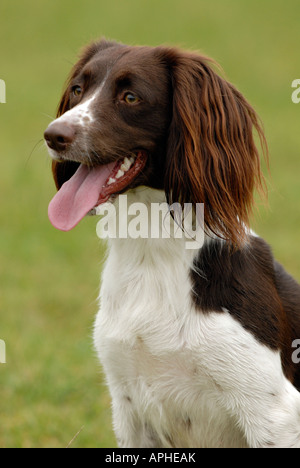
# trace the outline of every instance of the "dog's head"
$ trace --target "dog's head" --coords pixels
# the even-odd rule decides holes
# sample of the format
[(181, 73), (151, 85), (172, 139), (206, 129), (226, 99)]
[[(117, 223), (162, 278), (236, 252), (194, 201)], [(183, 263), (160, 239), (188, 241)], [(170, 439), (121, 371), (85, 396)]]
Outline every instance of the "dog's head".
[(53, 175), (59, 192), (50, 205), (49, 212), (50, 218), (56, 227), (67, 230), (75, 226), (91, 209), (115, 195), (140, 185), (164, 189), (168, 203), (205, 203), (205, 224), (209, 230), (237, 244), (241, 241), (253, 202), (253, 190), (256, 184), (261, 188), (262, 180), (259, 155), (253, 139), (253, 127), (257, 131), (264, 148), (266, 148), (264, 136), (255, 112), (245, 99), (234, 87), (215, 72), (211, 60), (199, 55), (165, 47), (132, 47), (102, 40), (87, 46), (73, 69), (65, 91), (59, 105), (57, 119), (51, 123), (45, 133), (45, 139), (53, 160)]

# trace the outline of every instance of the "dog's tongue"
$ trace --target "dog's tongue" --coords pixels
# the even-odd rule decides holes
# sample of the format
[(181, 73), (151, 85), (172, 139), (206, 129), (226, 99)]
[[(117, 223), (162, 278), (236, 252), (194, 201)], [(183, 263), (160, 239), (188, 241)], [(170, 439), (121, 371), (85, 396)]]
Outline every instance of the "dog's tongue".
[(63, 231), (68, 231), (75, 227), (79, 222), (97, 203), (99, 199), (101, 190), (114, 167), (115, 163), (111, 163), (107, 165), (90, 168), (84, 165), (80, 165), (78, 169), (71, 179), (65, 182), (49, 204), (48, 213), (50, 221), (54, 227)]

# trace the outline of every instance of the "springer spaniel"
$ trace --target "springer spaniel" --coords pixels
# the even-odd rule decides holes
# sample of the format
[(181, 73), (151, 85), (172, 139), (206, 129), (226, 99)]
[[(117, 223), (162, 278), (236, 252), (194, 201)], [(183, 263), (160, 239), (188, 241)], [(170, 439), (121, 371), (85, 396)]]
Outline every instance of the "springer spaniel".
[[(161, 235), (155, 239), (150, 236), (120, 236), (109, 240), (109, 252), (103, 272), (99, 312), (94, 327), (94, 343), (105, 371), (112, 399), (114, 429), (120, 447), (277, 447), (300, 448), (300, 365), (293, 348), (300, 338), (300, 287), (274, 259), (268, 244), (249, 229), (249, 217), (253, 203), (253, 191), (264, 187), (259, 155), (253, 135), (256, 130), (265, 155), (267, 151), (264, 135), (256, 113), (239, 91), (214, 71), (212, 60), (196, 54), (165, 47), (134, 47), (102, 40), (86, 47), (73, 69), (58, 109), (58, 115), (45, 132), (45, 138), (53, 163), (53, 173), (58, 191), (49, 206), (49, 219), (57, 229), (70, 230), (87, 214), (99, 213), (101, 206), (114, 206), (121, 225), (129, 222), (120, 206), (120, 194), (127, 196), (127, 204), (142, 203), (150, 210), (153, 203), (169, 203), (169, 217), (184, 235), (163, 237), (164, 222), (160, 223)], [(203, 243), (196, 249), (186, 248), (188, 235), (171, 206), (204, 203)]]

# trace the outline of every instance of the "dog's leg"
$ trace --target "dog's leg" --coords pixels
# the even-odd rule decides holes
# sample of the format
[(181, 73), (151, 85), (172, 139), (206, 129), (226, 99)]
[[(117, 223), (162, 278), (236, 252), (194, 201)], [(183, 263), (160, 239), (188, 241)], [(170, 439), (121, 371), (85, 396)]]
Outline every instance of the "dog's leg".
[(238, 398), (235, 396), (228, 399), (227, 404), (229, 403), (232, 412), (236, 415), (239, 426), (243, 429), (248, 442), (251, 448), (300, 448), (300, 395), (292, 385), (286, 382), (276, 394), (273, 390), (273, 385), (269, 392), (261, 392), (257, 387), (257, 397), (255, 397), (253, 391), (251, 396), (248, 395), (244, 398)]
[(212, 314), (202, 317), (202, 326), (201, 349), (199, 346), (199, 361), (209, 375), (216, 387), (218, 403), (229, 412), (243, 432), (251, 448), (266, 447), (300, 448), (300, 394), (283, 373), (280, 355), (280, 351), (273, 350), (256, 340), (254, 336), (240, 325), (229, 313), (219, 314)]
[(235, 417), (238, 424), (242, 429), (251, 448), (300, 448), (300, 394), (285, 378), (272, 381), (269, 391), (265, 389), (265, 384), (257, 380), (254, 385), (253, 375), (249, 372), (249, 376), (253, 383), (249, 389), (248, 393), (243, 390), (243, 395), (239, 393), (238, 387), (231, 395), (227, 394), (224, 399), (224, 403), (229, 410)]
[(125, 397), (121, 398), (113, 398), (112, 406), (113, 426), (119, 448), (131, 448), (139, 446), (140, 430), (140, 423), (136, 414), (133, 408), (129, 397)]
[(134, 410), (132, 402), (129, 397), (118, 398), (113, 398), (112, 411), (113, 409), (113, 424), (118, 446), (121, 448), (156, 448), (163, 447), (157, 435), (150, 425), (140, 419), (136, 411)]

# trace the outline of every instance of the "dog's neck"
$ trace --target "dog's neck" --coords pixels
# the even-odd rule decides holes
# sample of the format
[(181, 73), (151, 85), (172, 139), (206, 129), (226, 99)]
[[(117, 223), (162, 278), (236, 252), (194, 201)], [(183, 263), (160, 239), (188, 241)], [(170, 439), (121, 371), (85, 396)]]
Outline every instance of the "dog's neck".
[[(165, 259), (169, 262), (176, 259), (191, 262), (198, 249), (202, 247), (203, 243), (208, 241), (203, 231), (203, 217), (202, 206), (200, 206), (197, 219), (189, 206), (182, 209), (178, 205), (172, 207), (173, 217), (170, 213), (170, 208), (167, 204), (165, 194), (162, 190), (153, 189), (146, 187), (138, 187), (127, 192), (123, 195), (118, 196), (114, 201), (98, 208), (97, 213), (103, 215), (98, 224), (97, 230), (99, 237), (103, 237), (103, 231), (108, 239), (110, 249), (117, 251), (119, 260), (121, 256), (132, 259), (137, 256), (136, 261), (141, 261), (147, 257), (147, 261), (156, 263), (158, 258)], [(197, 226), (196, 219), (200, 220)]]
[[(194, 258), (198, 250), (186, 249), (186, 242), (190, 241), (190, 237), (163, 237), (164, 219), (158, 220), (150, 214), (154, 204), (161, 204), (166, 202), (164, 192), (143, 187), (126, 192), (127, 198), (118, 197), (112, 204), (107, 205), (108, 214), (107, 222), (116, 218), (117, 233), (121, 230), (121, 234), (129, 234), (123, 238), (119, 236), (108, 238), (108, 254), (102, 274), (102, 288), (101, 303), (110, 310), (121, 314), (123, 310), (136, 310), (136, 304), (142, 303), (141, 308), (146, 310), (150, 303), (152, 310), (171, 310), (171, 314), (179, 314), (186, 305), (190, 303), (190, 292), (191, 288), (190, 277), (190, 271), (193, 265)], [(133, 228), (139, 208), (148, 222), (148, 236), (134, 238)], [(151, 228), (153, 233), (158, 229), (159, 238), (151, 237)], [(178, 285), (182, 288), (178, 298)], [(174, 222), (171, 217), (170, 224)], [(143, 216), (139, 218), (142, 222)]]

